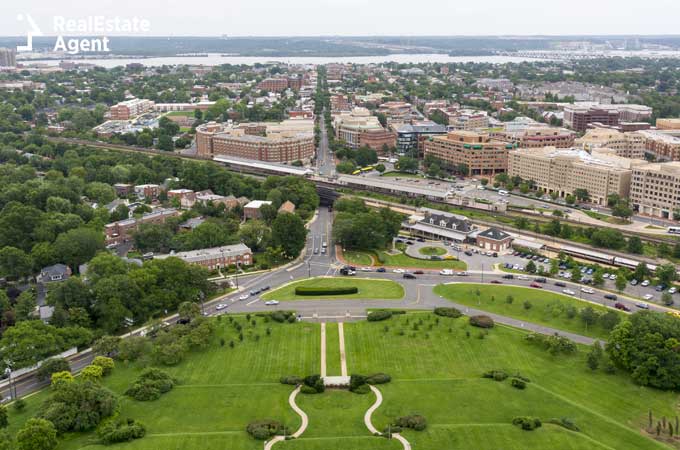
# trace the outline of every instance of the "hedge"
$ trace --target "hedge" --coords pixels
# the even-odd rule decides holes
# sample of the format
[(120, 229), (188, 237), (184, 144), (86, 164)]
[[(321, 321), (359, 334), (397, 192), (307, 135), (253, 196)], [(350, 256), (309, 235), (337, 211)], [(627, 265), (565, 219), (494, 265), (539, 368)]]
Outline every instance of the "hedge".
[(522, 390), (526, 388), (526, 382), (518, 378), (513, 378), (511, 381), (511, 385), (516, 388)]
[(481, 376), (484, 378), (488, 378), (493, 379), (496, 381), (503, 381), (508, 378), (508, 375), (505, 371), (501, 370), (493, 370), (486, 372)]
[(284, 376), (280, 378), (280, 382), (281, 384), (292, 385), (296, 385), (303, 384), (305, 380), (301, 377), (293, 375), (289, 376)]
[(260, 440), (266, 440), (275, 435), (283, 433), (283, 424), (277, 420), (266, 419), (252, 422), (247, 425), (246, 430), (253, 438)]
[(359, 293), (357, 287), (332, 287), (327, 288), (321, 287), (295, 287), (295, 294), (300, 296), (333, 295), (350, 295)]
[(381, 321), (386, 320), (391, 318), (393, 314), (391, 311), (383, 310), (379, 310), (377, 311), (373, 311), (368, 314), (367, 319), (369, 321)]
[(434, 314), (441, 316), (455, 318), (461, 317), (462, 315), (461, 311), (455, 308), (449, 307), (438, 307), (434, 309)]
[(475, 316), (470, 316), (469, 323), (474, 326), (482, 328), (491, 328), (494, 326), (494, 322), (492, 318), (488, 316), (484, 315), (479, 315)]

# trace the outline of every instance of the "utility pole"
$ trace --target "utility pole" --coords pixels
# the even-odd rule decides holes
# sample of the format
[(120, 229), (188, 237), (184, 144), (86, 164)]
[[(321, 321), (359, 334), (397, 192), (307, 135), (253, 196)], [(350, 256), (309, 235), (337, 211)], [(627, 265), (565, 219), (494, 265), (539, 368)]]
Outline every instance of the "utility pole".
[(484, 283), (484, 264), (482, 264), (481, 267), (481, 282)]

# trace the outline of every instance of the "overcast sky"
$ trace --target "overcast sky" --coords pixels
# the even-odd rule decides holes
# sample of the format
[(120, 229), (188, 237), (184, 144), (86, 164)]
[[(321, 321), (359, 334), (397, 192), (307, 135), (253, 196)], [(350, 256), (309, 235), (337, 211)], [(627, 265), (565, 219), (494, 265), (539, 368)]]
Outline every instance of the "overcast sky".
[(82, 18), (87, 16), (138, 17), (151, 21), (151, 35), (228, 35), (232, 36), (389, 35), (486, 35), (511, 34), (515, 35), (558, 34), (680, 34), (680, 0), (424, 0), (168, 0), (0, 0), (0, 35), (25, 35), (26, 24), (17, 20), (17, 13), (29, 14), (46, 35), (53, 35), (53, 16), (60, 15), (69, 18)]

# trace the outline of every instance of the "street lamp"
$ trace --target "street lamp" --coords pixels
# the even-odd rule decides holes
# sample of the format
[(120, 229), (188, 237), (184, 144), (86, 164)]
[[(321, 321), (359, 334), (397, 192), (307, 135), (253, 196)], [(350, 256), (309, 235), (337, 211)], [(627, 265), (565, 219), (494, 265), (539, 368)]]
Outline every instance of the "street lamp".
[(6, 363), (5, 374), (7, 377), (8, 375), (9, 383), (9, 389), (10, 397), (12, 400), (16, 399), (16, 387), (12, 382), (12, 374), (11, 363)]
[(203, 316), (205, 313), (204, 307), (204, 303), (203, 303), (205, 295), (203, 292), (204, 291), (199, 291), (198, 297), (201, 304), (201, 312)]
[(311, 278), (311, 264), (309, 260), (307, 261), (308, 269), (308, 278)]

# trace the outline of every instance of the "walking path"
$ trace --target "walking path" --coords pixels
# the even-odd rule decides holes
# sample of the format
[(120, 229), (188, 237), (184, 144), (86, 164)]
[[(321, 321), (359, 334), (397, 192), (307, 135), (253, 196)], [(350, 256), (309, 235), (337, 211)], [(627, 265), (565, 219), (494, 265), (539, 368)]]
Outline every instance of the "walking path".
[[(308, 426), (308, 416), (303, 410), (299, 408), (295, 401), (296, 397), (300, 391), (301, 387), (302, 386), (298, 386), (290, 395), (288, 400), (291, 407), (301, 418), (301, 424), (298, 430), (291, 435), (293, 438), (297, 438), (302, 435)], [(264, 450), (270, 450), (275, 443), (286, 440), (285, 436), (277, 436), (270, 440), (266, 442), (264, 446)]]
[(339, 344), (341, 363), (341, 376), (345, 377), (348, 376), (346, 357), (345, 347), (344, 330), (344, 326), (343, 322), (338, 323)]
[(320, 374), (321, 378), (326, 377), (326, 323), (322, 321), (321, 326), (321, 348), (320, 365), (321, 363), (320, 370)]
[[(376, 396), (376, 400), (374, 404), (367, 410), (364, 416), (364, 422), (369, 431), (374, 435), (380, 433), (375, 427), (372, 423), (372, 413), (376, 410), (381, 406), (383, 399), (381, 392), (374, 386), (370, 384), (370, 388)], [(392, 433), (392, 437), (396, 439), (401, 443), (404, 450), (411, 450), (411, 446), (409, 442), (402, 436), (398, 433)]]

